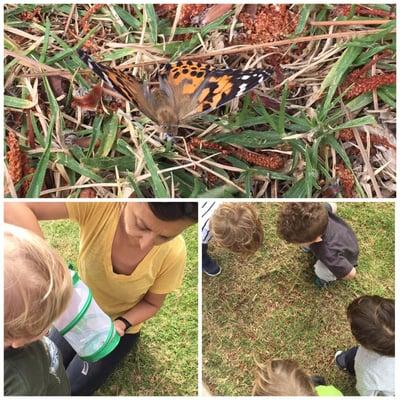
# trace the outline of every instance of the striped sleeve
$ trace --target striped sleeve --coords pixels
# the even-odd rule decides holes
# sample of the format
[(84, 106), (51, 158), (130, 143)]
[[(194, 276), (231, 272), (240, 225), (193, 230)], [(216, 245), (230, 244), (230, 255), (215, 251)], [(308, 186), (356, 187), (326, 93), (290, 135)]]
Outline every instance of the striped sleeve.
[(209, 242), (211, 238), (210, 226), (209, 222), (212, 215), (219, 205), (219, 203), (215, 201), (208, 201), (202, 203), (200, 211), (201, 235), (202, 233), (202, 243), (205, 244)]

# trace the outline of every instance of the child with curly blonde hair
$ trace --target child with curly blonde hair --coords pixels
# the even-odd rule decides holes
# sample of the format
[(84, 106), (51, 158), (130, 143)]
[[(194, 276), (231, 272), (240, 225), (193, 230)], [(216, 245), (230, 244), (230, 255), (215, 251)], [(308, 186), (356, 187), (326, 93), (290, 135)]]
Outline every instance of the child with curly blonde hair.
[(54, 343), (45, 336), (53, 321), (57, 319), (66, 308), (72, 293), (72, 285), (70, 273), (62, 260), (52, 248), (39, 236), (27, 230), (5, 223), (4, 232), (4, 387), (4, 395), (70, 395), (70, 387), (60, 354)]
[(263, 364), (257, 363), (256, 373), (256, 377), (253, 388), (252, 395), (255, 396), (344, 396), (341, 392), (333, 386), (325, 384), (324, 378), (317, 376), (310, 376), (292, 360), (270, 360)]
[(236, 253), (246, 255), (250, 255), (256, 252), (261, 246), (263, 242), (264, 236), (263, 228), (254, 205), (247, 203), (232, 203), (204, 202), (201, 207), (202, 251), (202, 266), (205, 273), (210, 276), (217, 276), (221, 271), (220, 266), (208, 255), (208, 243), (212, 238), (216, 245)]

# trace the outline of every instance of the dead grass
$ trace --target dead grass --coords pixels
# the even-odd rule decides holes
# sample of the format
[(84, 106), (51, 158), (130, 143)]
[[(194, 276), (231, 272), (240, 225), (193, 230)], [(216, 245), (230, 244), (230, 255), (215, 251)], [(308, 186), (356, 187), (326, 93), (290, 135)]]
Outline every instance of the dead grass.
[(297, 360), (310, 374), (324, 375), (328, 384), (334, 385), (346, 395), (356, 395), (354, 380), (334, 367), (333, 357), (337, 350), (349, 347), (354, 343), (345, 315), (346, 307), (354, 298), (363, 294), (377, 294), (394, 299), (394, 203), (339, 203), (338, 212), (355, 230), (360, 243), (360, 254), (356, 280), (347, 282), (339, 281), (326, 290), (318, 290), (313, 283), (313, 256), (301, 252), (296, 246), (286, 244), (277, 237), (275, 230), (277, 203), (257, 204), (265, 230), (265, 245), (253, 258), (244, 260), (221, 249), (213, 248), (211, 252), (223, 268), (222, 274), (215, 278), (203, 277), (203, 378), (213, 394), (229, 396), (250, 395), (252, 386), (255, 361), (271, 358), (288, 358)]
[[(363, 93), (351, 100), (341, 98), (353, 83), (368, 76), (386, 76), (392, 80), (396, 62), (394, 32), (395, 6), (281, 5), (216, 5), (212, 7), (193, 5), (117, 5), (29, 5), (7, 4), (5, 8), (5, 149), (9, 151), (9, 137), (18, 137), (20, 149), (6, 154), (6, 195), (12, 197), (203, 197), (227, 197), (236, 196), (259, 197), (394, 197), (396, 192), (395, 144), (395, 85), (363, 87)], [(174, 142), (165, 142), (160, 128), (133, 105), (107, 95), (93, 111), (83, 111), (74, 98), (93, 87), (98, 80), (83, 65), (75, 52), (82, 47), (91, 52), (97, 60), (133, 73), (137, 77), (157, 84), (158, 63), (178, 59), (197, 59), (218, 67), (247, 68), (275, 68), (274, 79), (262, 85), (249, 96), (182, 126)], [(363, 140), (338, 140), (341, 127), (353, 129)], [(352, 73), (365, 66), (365, 76), (346, 81)], [(332, 190), (338, 180), (345, 187)], [(369, 139), (376, 136), (380, 138), (379, 145)]]

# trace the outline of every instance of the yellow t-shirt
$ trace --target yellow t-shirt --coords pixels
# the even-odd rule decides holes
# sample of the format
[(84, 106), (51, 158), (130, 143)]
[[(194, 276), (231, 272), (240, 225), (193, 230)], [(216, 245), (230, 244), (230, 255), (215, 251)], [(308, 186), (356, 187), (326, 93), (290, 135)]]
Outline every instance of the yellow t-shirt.
[[(124, 314), (141, 301), (148, 291), (157, 294), (167, 294), (180, 287), (183, 279), (186, 256), (186, 249), (183, 237), (179, 236), (158, 246), (154, 246), (130, 275), (117, 274), (113, 272), (111, 253), (113, 240), (119, 219), (125, 203), (81, 202), (83, 203), (67, 203), (67, 210), (71, 219), (78, 222), (80, 226), (80, 251), (77, 265), (80, 278), (91, 289), (94, 298), (101, 309), (113, 319)], [(129, 328), (128, 333), (135, 333), (140, 330), (141, 324)]]

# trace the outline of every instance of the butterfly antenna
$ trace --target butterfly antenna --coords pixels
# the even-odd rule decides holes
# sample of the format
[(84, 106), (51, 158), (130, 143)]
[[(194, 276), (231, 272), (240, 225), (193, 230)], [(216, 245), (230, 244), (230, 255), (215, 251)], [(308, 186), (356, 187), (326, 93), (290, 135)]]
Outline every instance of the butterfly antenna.
[(78, 49), (77, 52), (81, 60), (97, 75), (109, 85), (109, 86), (114, 87), (113, 83), (110, 80), (105, 72), (106, 68), (103, 66), (95, 62), (87, 53), (80, 49)]

